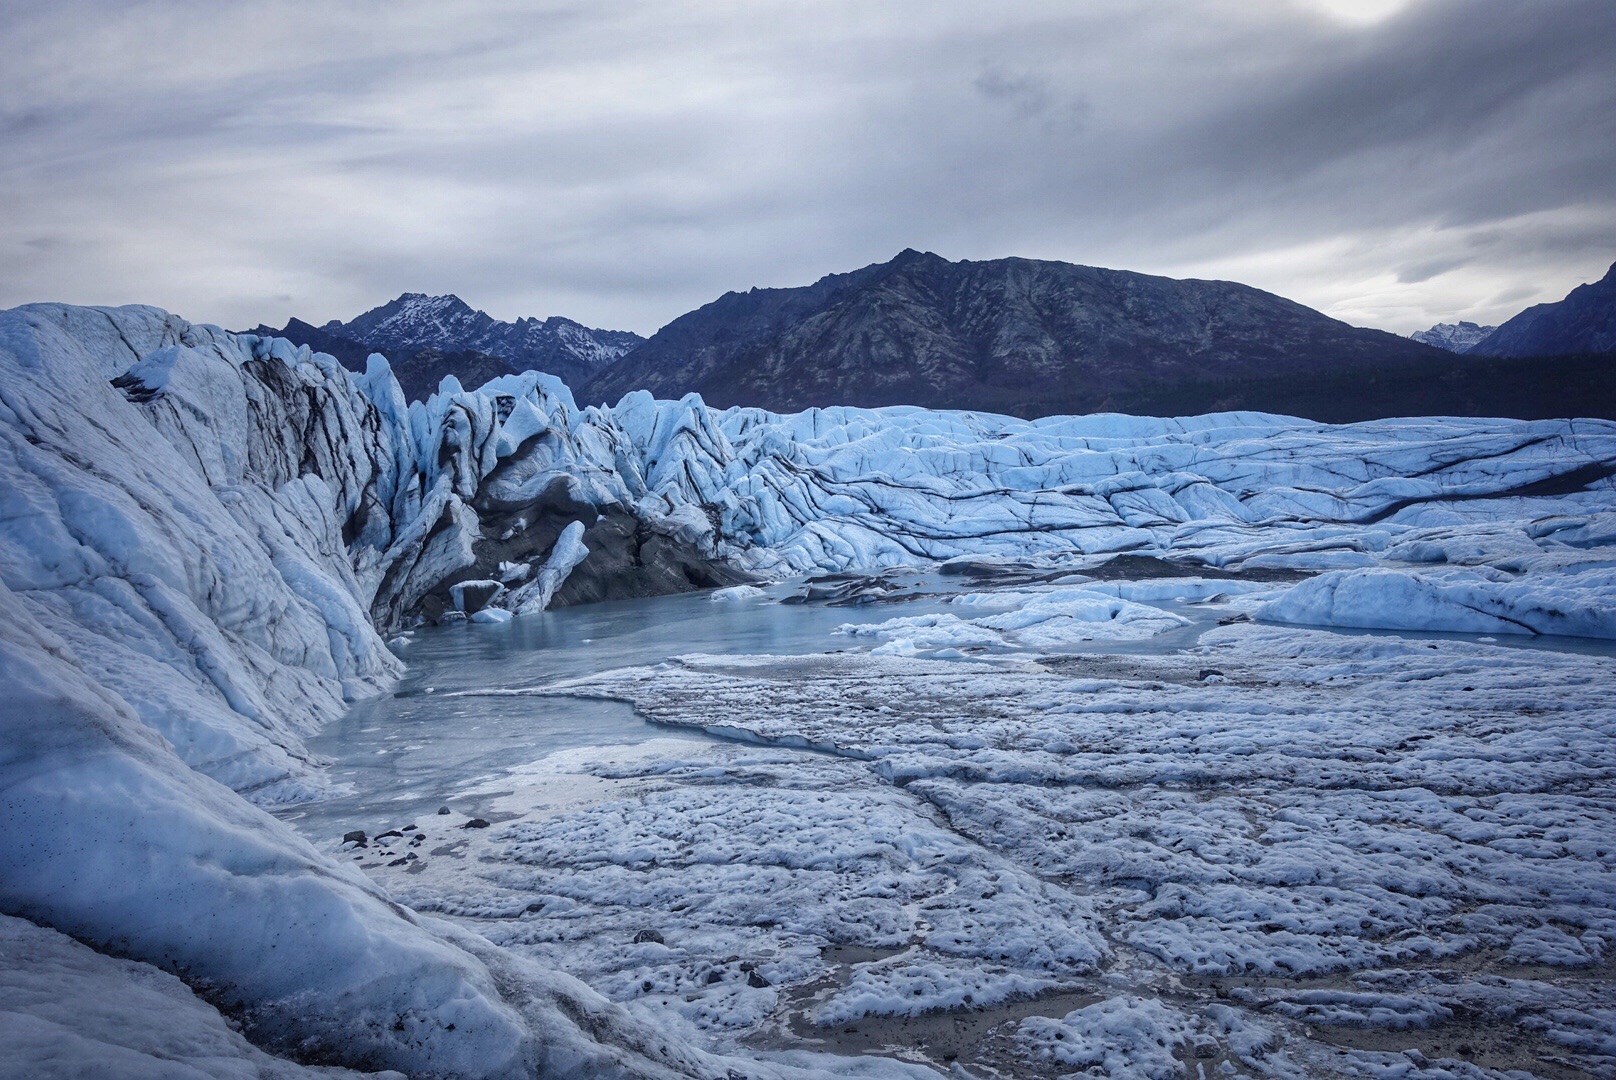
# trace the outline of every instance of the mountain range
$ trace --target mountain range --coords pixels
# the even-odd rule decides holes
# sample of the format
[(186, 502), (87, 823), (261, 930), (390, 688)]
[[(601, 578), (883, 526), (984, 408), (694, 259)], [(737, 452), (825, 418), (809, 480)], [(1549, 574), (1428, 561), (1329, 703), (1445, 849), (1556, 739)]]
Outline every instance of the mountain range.
[[(556, 375), (572, 386), (580, 403), (612, 403), (633, 389), (672, 399), (696, 391), (712, 406), (749, 405), (785, 412), (826, 405), (914, 405), (999, 412), (1027, 417), (1105, 411), (1176, 416), (1231, 409), (1285, 412), (1338, 423), (1394, 415), (1602, 415), (1616, 412), (1616, 367), (1598, 355), (1616, 349), (1616, 266), (1603, 281), (1580, 287), (1559, 303), (1538, 305), (1496, 328), (1444, 323), (1408, 338), (1347, 324), (1277, 295), (1234, 282), (1176, 279), (1064, 263), (1015, 258), (952, 262), (935, 254), (906, 250), (891, 260), (802, 286), (732, 292), (669, 323), (647, 340), (627, 331), (593, 329), (561, 317), (500, 322), (455, 297), (408, 293), (349, 321), (315, 326), (293, 319), (283, 329), (256, 328), (332, 354), (357, 370), (373, 350), (388, 355), (407, 397), (424, 400), (451, 373), (468, 389), (499, 375), (535, 368)], [(1552, 373), (1515, 358), (1561, 355)]]
[(1412, 339), (1457, 353), (1478, 356), (1522, 358), (1526, 357), (1586, 355), (1616, 352), (1616, 264), (1612, 265), (1602, 280), (1578, 286), (1561, 301), (1534, 305), (1499, 326), (1483, 327), (1471, 322), (1441, 323), (1411, 335)]
[(293, 318), (281, 329), (259, 326), (252, 331), (263, 336), (283, 337), (333, 355), (355, 370), (363, 370), (366, 357), (373, 351), (387, 355), (408, 398), (423, 399), (437, 389), (443, 377), (452, 374), (471, 389), (498, 375), (540, 369), (575, 386), (645, 341), (633, 332), (595, 329), (562, 317), (524, 318), (505, 323), (473, 308), (457, 297), (406, 293), (347, 322), (333, 320), (318, 327)]
[(696, 390), (712, 405), (755, 405), (782, 412), (829, 404), (971, 408), (1023, 416), (1138, 409), (1162, 388), (1257, 377), (1307, 378), (1308, 374), (1364, 364), (1431, 359), (1433, 348), (1385, 332), (1352, 327), (1292, 301), (1234, 282), (1185, 280), (1022, 258), (952, 262), (934, 254), (907, 250), (889, 262), (823, 278), (808, 287), (733, 292), (670, 323), (619, 361), (598, 371), (577, 388), (580, 400), (609, 401), (632, 389), (647, 389), (664, 398)]
[(1473, 322), (1462, 321), (1455, 323), (1439, 323), (1426, 330), (1410, 334), (1411, 339), (1458, 354), (1467, 353), (1495, 330), (1498, 326), (1482, 326)]
[(1616, 264), (1612, 264), (1602, 280), (1578, 286), (1559, 302), (1535, 305), (1507, 321), (1467, 351), (1474, 356), (1517, 357), (1602, 353), (1616, 351)]

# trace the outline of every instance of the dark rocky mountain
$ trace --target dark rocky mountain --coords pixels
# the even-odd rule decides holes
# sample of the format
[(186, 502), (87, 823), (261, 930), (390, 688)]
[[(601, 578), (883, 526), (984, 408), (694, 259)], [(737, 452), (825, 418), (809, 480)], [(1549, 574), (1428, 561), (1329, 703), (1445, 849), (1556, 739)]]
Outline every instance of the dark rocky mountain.
[(1535, 305), (1501, 325), (1469, 351), (1475, 355), (1514, 357), (1602, 353), (1616, 350), (1616, 263), (1602, 280), (1577, 287), (1560, 302)]
[(1415, 332), (1409, 336), (1413, 340), (1455, 353), (1462, 354), (1466, 353), (1495, 330), (1497, 326), (1482, 326), (1473, 322), (1461, 321), (1456, 323), (1439, 323), (1426, 330)]
[(576, 386), (645, 340), (632, 332), (593, 329), (562, 317), (503, 322), (472, 308), (457, 297), (407, 293), (346, 323), (334, 320), (318, 328), (294, 318), (282, 330), (259, 326), (254, 333), (284, 337), (330, 354), (359, 371), (372, 351), (387, 355), (408, 398), (421, 399), (434, 392), (445, 375), (453, 374), (469, 389), (500, 375), (540, 369)]
[(642, 388), (666, 398), (697, 390), (713, 405), (756, 405), (782, 411), (834, 404), (873, 406), (898, 404), (981, 409), (1027, 416), (1096, 411), (1191, 411), (1248, 405), (1224, 392), (1247, 380), (1275, 380), (1301, 385), (1314, 376), (1371, 365), (1392, 365), (1452, 355), (1390, 333), (1356, 328), (1278, 296), (1232, 282), (1173, 279), (1062, 263), (1019, 259), (951, 262), (933, 254), (907, 250), (890, 262), (824, 278), (807, 287), (730, 293), (664, 327), (648, 341), (577, 387), (580, 402), (614, 401), (624, 392)]

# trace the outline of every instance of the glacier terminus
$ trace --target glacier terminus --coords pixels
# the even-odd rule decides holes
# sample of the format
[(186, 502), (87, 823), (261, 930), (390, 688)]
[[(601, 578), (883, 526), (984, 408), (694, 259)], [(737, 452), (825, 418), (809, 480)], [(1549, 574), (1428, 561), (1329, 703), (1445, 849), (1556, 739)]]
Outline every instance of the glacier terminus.
[(533, 1077), (1332, 1077), (1461, 1080), (1616, 1077), (1616, 422), (1422, 417), (1333, 425), (1273, 413), (1017, 417), (904, 406), (775, 412), (633, 393), (582, 408), (560, 378), (527, 371), (409, 401), (381, 354), (360, 373), (288, 340), (194, 324), (156, 308), (38, 305), (0, 312), (0, 1036), (0, 1075)]

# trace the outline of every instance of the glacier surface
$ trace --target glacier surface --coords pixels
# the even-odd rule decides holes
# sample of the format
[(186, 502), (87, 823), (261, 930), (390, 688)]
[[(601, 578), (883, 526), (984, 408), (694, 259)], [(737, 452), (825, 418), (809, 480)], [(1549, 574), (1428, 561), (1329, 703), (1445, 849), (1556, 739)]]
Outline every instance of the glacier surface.
[[(630, 394), (613, 407), (579, 409), (559, 381), (532, 371), (408, 404), (380, 356), (362, 376), (289, 343), (195, 325), (155, 309), (33, 305), (0, 315), (0, 910), (207, 988), (260, 1045), (335, 1065), (451, 1075), (787, 1075), (857, 1067), (834, 1059), (713, 1057), (708, 1027), (760, 1017), (772, 998), (695, 994), (679, 1024), (623, 1003), (632, 977), (622, 960), (568, 962), (544, 941), (500, 930), (486, 938), (408, 909), (409, 881), (381, 883), (278, 823), (261, 808), (320, 797), (324, 780), (305, 739), (356, 699), (385, 690), (402, 669), (381, 637), (424, 621), (519, 618), (554, 604), (816, 574), (855, 600), (889, 588), (865, 575), (917, 566), (1014, 576), (1022, 593), (987, 587), (946, 615), (891, 619), (873, 632), (890, 686), (917, 670), (944, 719), (923, 733), (824, 712), (809, 694), (756, 711), (751, 677), (689, 666), (605, 688), (668, 720), (835, 750), (845, 759), (778, 767), (774, 795), (707, 801), (674, 783), (649, 819), (616, 807), (568, 838), (526, 825), (501, 834), (499, 890), (546, 887), (579, 852), (569, 903), (609, 904), (676, 878), (634, 869), (662, 823), (729, 845), (673, 853), (685, 883), (750, 903), (716, 867), (753, 864), (772, 881), (823, 873), (826, 893), (800, 886), (804, 935), (869, 910), (859, 947), (898, 949), (921, 892), (955, 898), (929, 909), (925, 956), (870, 961), (818, 1015), (833, 1022), (902, 997), (909, 1012), (1011, 998), (1094, 977), (1117, 940), (1190, 978), (1235, 970), (1325, 972), (1407, 963), (1455, 948), (1514, 949), (1526, 966), (1603, 960), (1609, 931), (1604, 855), (1586, 856), (1609, 812), (1608, 712), (1575, 696), (1607, 674), (1588, 659), (1527, 702), (1522, 665), (1444, 648), (1422, 669), (1420, 646), (1344, 645), (1315, 631), (1236, 625), (1200, 638), (1222, 671), (1253, 655), (1313, 695), (1333, 678), (1373, 699), (1417, 667), (1439, 688), (1457, 678), (1554, 722), (1470, 721), (1443, 697), (1329, 702), (1365, 741), (1345, 759), (1314, 713), (1209, 679), (1184, 697), (1176, 675), (1147, 683), (1166, 704), (1110, 708), (1105, 683), (1038, 673), (1002, 708), (991, 665), (967, 658), (1170, 637), (1196, 620), (1163, 604), (1224, 604), (1233, 618), (1358, 628), (1613, 636), (1616, 424), (1425, 418), (1334, 427), (1282, 416), (1012, 418), (910, 409), (823, 409), (787, 416)], [(1156, 853), (1114, 819), (1195, 816), (1172, 791), (1097, 811), (1092, 779), (1158, 787), (1191, 776), (1307, 789), (1308, 795), (1216, 795), (1194, 842), (1208, 868)], [(1231, 1062), (1252, 1021), (1204, 1011), (1174, 1019), (1122, 1002), (1072, 1009), (1091, 1033), (1055, 1062), (1107, 1068), (1107, 1031), (1152, 1022), (1177, 1047), (1215, 1031)], [(1544, 1036), (1598, 1059), (1605, 1015), (1576, 995), (1541, 1013)], [(1151, 580), (1089, 581), (1116, 555), (1190, 570), (1179, 594)], [(820, 970), (800, 941), (743, 988), (760, 992)], [(1445, 847), (1389, 858), (1390, 829), (1490, 847), (1465, 863)], [(1262, 844), (1239, 825), (1255, 813), (1339, 840)], [(1428, 1013), (1483, 991), (1422, 989), (1412, 966), (1396, 989)], [(1075, 880), (1153, 893), (1102, 917)], [(1437, 801), (1375, 796), (1361, 765)], [(653, 988), (671, 1003), (686, 978), (650, 955)], [(1084, 845), (1039, 844), (1033, 836), (1100, 820)], [(1310, 1006), (1248, 986), (1265, 1017)], [(1319, 865), (1352, 867), (1358, 884), (1315, 881)], [(972, 912), (964, 898), (977, 887), (1009, 898)], [(1345, 1016), (1364, 1003), (1345, 995), (1312, 1005)], [(937, 827), (958, 815), (975, 847), (956, 860), (959, 830)], [(422, 892), (419, 906), (455, 915), (454, 901)], [(1028, 1047), (1063, 1040), (1048, 1026), (1025, 1032)], [(880, 920), (883, 874), (902, 881)], [(1302, 828), (1320, 798), (1334, 809), (1324, 823)], [(871, 691), (870, 710), (913, 713)], [(787, 823), (816, 821), (810, 847)], [(1350, 934), (1350, 914), (1386, 932)]]

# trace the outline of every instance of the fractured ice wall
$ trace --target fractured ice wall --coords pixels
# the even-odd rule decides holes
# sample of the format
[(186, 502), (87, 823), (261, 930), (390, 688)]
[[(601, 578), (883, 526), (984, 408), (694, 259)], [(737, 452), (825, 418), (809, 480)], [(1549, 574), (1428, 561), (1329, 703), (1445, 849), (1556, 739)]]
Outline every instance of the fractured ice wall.
[[(494, 423), (507, 398), (448, 393), (408, 410), (384, 363), (357, 378), (308, 350), (192, 325), (152, 308), (91, 309), (41, 305), (0, 313), (0, 821), (0, 909), (212, 987), (262, 1042), (322, 1059), (426, 1075), (722, 1075), (727, 1067), (672, 1039), (655, 1037), (576, 981), (541, 970), (510, 970), (515, 961), (447, 925), (427, 925), (356, 870), (333, 862), (242, 796), (266, 803), (310, 794), (315, 776), (301, 738), (342, 709), (346, 699), (378, 690), (400, 670), (373, 628), (475, 561), (481, 536), (469, 499), (515, 440), (534, 446), (548, 423), (531, 402), (555, 405), (535, 375), (515, 380), (532, 394)], [(550, 463), (572, 483), (571, 445), (557, 445)]]
[[(300, 738), (340, 712), (345, 698), (372, 692), (400, 670), (369, 623), (364, 589), (342, 542), (343, 523), (391, 464), (360, 435), (365, 401), (332, 363), (254, 357), (243, 343), (153, 310), (38, 307), (0, 314), (0, 579), (42, 626), (72, 648), (92, 679), (112, 688), (192, 767), (235, 789), (271, 800), (303, 795), (307, 762)], [(254, 379), (256, 367), (280, 382)]]

